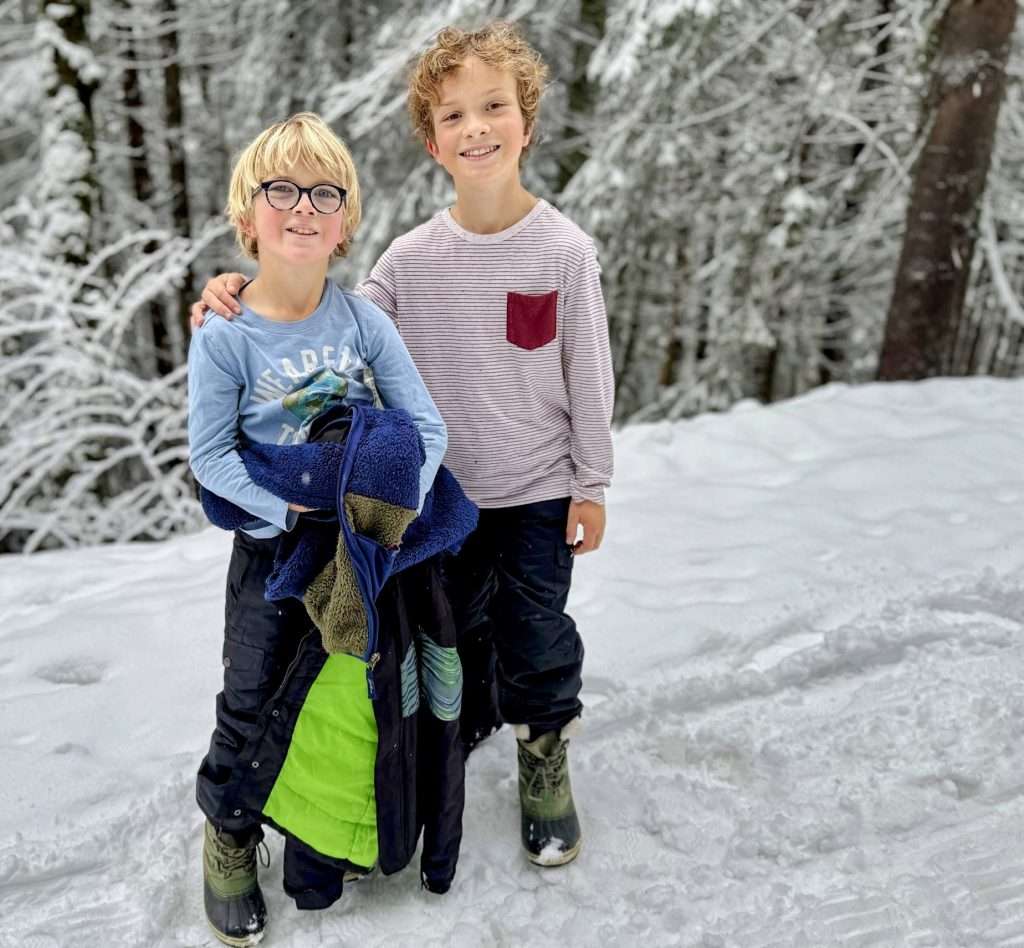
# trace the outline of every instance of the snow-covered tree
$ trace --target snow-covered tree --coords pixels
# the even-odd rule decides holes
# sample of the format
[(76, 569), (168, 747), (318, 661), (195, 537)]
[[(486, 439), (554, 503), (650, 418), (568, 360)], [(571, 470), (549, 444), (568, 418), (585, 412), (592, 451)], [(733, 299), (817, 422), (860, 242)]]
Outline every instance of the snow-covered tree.
[(48, 256), (76, 264), (84, 263), (92, 249), (101, 205), (96, 180), (95, 130), (93, 101), (102, 74), (91, 46), (87, 30), (90, 2), (85, 0), (55, 4), (42, 0), (37, 29), (41, 50), (38, 59), (42, 71), (45, 94), (39, 130), (39, 153), (41, 161), (33, 176), (36, 185), (30, 194), (21, 194), (29, 229), (41, 228), (45, 235), (41, 250)]
[[(729, 406), (741, 398), (778, 399), (829, 381), (863, 382), (876, 376), (913, 182), (930, 127), (927, 93), (943, 58), (931, 42), (951, 0), (620, 0), (491, 0), (445, 0), (436, 5), (388, 0), (369, 6), (271, 0), (98, 0), (30, 5), (21, 0), (0, 0), (0, 177), (9, 200), (0, 210), (0, 423), (0, 544), (4, 550), (162, 536), (199, 522), (186, 465), (184, 363), (188, 339), (184, 306), (209, 274), (243, 267), (221, 215), (232, 158), (259, 130), (301, 108), (322, 113), (352, 148), (364, 188), (364, 218), (350, 255), (333, 274), (350, 285), (364, 275), (391, 240), (452, 200), (451, 183), (413, 136), (405, 112), (405, 75), (414, 56), (448, 22), (471, 27), (498, 16), (517, 20), (548, 61), (553, 76), (524, 175), (528, 188), (552, 200), (595, 237), (600, 252), (613, 347), (619, 420), (673, 417)], [(977, 241), (951, 346), (949, 371), (1019, 374), (1024, 370), (1024, 108), (1021, 83), (1024, 42), (1017, 28), (1005, 70), (1005, 87), (986, 185), (978, 194)]]

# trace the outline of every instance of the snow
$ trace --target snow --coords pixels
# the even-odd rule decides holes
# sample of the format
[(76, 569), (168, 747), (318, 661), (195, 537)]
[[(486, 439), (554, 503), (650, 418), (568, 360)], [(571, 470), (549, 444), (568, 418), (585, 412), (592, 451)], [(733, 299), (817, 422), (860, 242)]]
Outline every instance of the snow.
[[(325, 913), (299, 913), (281, 890), (281, 846), (271, 834), (271, 867), (262, 874), (271, 916), (264, 945), (464, 946), (573, 945), (798, 946), (1024, 946), (1024, 541), (1024, 380), (971, 379), (824, 389), (768, 408), (744, 402), (725, 414), (626, 428), (617, 434), (617, 469), (604, 548), (579, 561), (570, 607), (587, 641), (585, 728), (570, 746), (574, 786), (586, 837), (580, 858), (562, 869), (531, 868), (519, 848), (513, 736), (506, 729), (475, 752), (469, 763), (463, 856), (452, 892), (443, 898), (420, 891), (415, 865), (395, 876), (366, 878)], [(230, 537), (211, 530), (158, 544), (114, 546), (0, 559), (0, 755), (0, 947), (211, 945), (201, 905), (201, 819), (193, 799), (193, 775), (209, 735), (218, 685), (222, 591)]]

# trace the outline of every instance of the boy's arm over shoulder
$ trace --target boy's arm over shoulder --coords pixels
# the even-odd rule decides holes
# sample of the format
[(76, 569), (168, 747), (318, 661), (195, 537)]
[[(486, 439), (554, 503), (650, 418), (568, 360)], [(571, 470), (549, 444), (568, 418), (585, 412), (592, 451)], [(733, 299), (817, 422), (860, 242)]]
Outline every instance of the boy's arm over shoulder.
[(374, 304), (388, 316), (397, 325), (399, 324), (395, 264), (396, 249), (393, 242), (376, 263), (368, 277), (355, 287), (355, 292)]
[(402, 408), (410, 414), (423, 440), (426, 458), (420, 473), (420, 509), (427, 492), (431, 487), (447, 447), (447, 429), (413, 362), (395, 326), (379, 308), (363, 299), (353, 296), (351, 302), (357, 313), (365, 348), (364, 356), (373, 373), (375, 384), (385, 406), (389, 408)]
[(606, 312), (600, 281), (600, 268), (596, 250), (588, 237), (585, 250), (568, 276), (563, 311), (562, 357), (570, 408), (571, 439), (570, 449), (574, 470), (571, 486), (572, 499), (604, 502), (604, 489), (610, 485), (613, 469), (611, 426), (614, 395), (614, 381)]
[(203, 330), (192, 337), (188, 357), (188, 425), (190, 466), (198, 482), (213, 493), (241, 507), (257, 518), (287, 530), (295, 519), (288, 514), (287, 503), (254, 483), (245, 468), (237, 449), (239, 396), (243, 382), (238, 362), (222, 347), (228, 326), (222, 319), (210, 319)]

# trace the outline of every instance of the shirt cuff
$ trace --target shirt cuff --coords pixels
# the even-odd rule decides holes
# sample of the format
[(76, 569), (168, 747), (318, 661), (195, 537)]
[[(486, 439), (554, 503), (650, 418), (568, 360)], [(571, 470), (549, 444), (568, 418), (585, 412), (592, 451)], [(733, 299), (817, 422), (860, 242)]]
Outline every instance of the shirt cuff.
[(590, 501), (603, 505), (605, 502), (605, 489), (604, 485), (584, 486), (574, 481), (570, 481), (570, 496), (574, 502), (578, 502), (586, 500)]
[(243, 532), (252, 537), (258, 539), (267, 539), (279, 536), (282, 532), (280, 528), (268, 522), (258, 518), (243, 525), (239, 528)]

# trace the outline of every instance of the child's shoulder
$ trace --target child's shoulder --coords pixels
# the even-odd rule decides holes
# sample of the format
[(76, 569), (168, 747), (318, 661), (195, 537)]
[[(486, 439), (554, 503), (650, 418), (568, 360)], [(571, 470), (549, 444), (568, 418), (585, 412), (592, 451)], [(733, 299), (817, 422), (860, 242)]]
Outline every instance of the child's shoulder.
[(332, 281), (334, 295), (333, 300), (335, 308), (344, 309), (357, 323), (374, 322), (381, 319), (390, 324), (390, 319), (385, 312), (368, 298), (353, 290)]
[(332, 306), (350, 309), (356, 315), (371, 311), (379, 311), (378, 307), (365, 297), (361, 295), (354, 290), (340, 284), (333, 280), (330, 280), (332, 295)]
[(443, 235), (447, 229), (444, 223), (443, 215), (448, 214), (447, 210), (440, 210), (429, 219), (396, 237), (392, 242), (389, 249), (390, 253), (400, 256), (410, 253), (419, 254), (426, 248), (432, 248), (436, 246), (438, 236)]
[(544, 230), (545, 240), (571, 253), (580, 255), (593, 254), (596, 250), (593, 238), (571, 219), (556, 207), (545, 200), (541, 199), (542, 208), (537, 217), (537, 227)]
[(210, 312), (202, 325), (193, 334), (189, 343), (188, 362), (191, 371), (199, 371), (202, 365), (212, 364), (220, 369), (233, 375), (238, 375), (244, 371), (242, 367), (246, 361), (246, 350), (249, 344), (247, 335), (238, 324), (240, 317), (230, 320)]
[(558, 273), (563, 284), (568, 285), (597, 264), (597, 250), (594, 240), (577, 224), (548, 201), (541, 199), (533, 212), (533, 218), (528, 228), (521, 232), (521, 237), (531, 249), (525, 252), (510, 241), (508, 251), (516, 257), (531, 257), (531, 266), (538, 267)]
[(203, 324), (193, 335), (191, 346), (209, 350), (227, 351), (232, 349), (243, 343), (243, 337), (239, 330), (240, 326), (235, 324), (243, 317), (228, 319), (210, 310)]

